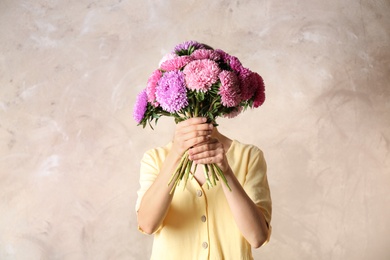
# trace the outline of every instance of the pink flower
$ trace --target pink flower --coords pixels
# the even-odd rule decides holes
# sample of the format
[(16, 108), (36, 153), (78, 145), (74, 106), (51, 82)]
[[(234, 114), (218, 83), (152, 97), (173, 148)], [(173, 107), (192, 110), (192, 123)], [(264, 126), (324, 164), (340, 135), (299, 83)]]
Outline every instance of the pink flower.
[(240, 73), (245, 69), (242, 65), (240, 61), (237, 57), (228, 55), (230, 56), (229, 59), (229, 64), (232, 69), (238, 73)]
[(244, 68), (238, 58), (227, 53), (222, 50), (218, 49), (215, 51), (220, 54), (222, 58), (222, 60), (232, 68), (236, 73), (240, 74)]
[(260, 106), (264, 103), (265, 99), (265, 87), (263, 79), (259, 74), (255, 73), (253, 73), (254, 75), (256, 92), (255, 94), (253, 106), (256, 108)]
[(184, 68), (183, 72), (185, 75), (186, 84), (189, 89), (194, 90), (205, 92), (210, 89), (213, 84), (217, 82), (219, 74), (221, 70), (216, 62), (208, 59), (204, 59), (202, 60), (196, 60), (192, 61)]
[(243, 69), (239, 75), (239, 77), (241, 93), (242, 100), (247, 100), (251, 99), (254, 95), (256, 91), (256, 77), (254, 73), (250, 70), (246, 68), (243, 68)]
[(209, 49), (197, 49), (199, 50), (195, 50), (191, 55), (195, 60), (208, 59), (212, 60), (217, 61), (221, 59), (221, 55), (217, 52), (213, 50)]
[(159, 67), (161, 67), (161, 64), (166, 61), (169, 60), (173, 59), (177, 57), (180, 57), (175, 53), (168, 53), (164, 55), (162, 59), (161, 59), (159, 63)]
[(190, 56), (185, 55), (187, 56), (182, 56), (176, 57), (172, 59), (164, 61), (161, 65), (160, 68), (165, 71), (172, 71), (179, 70), (185, 66), (191, 61), (194, 59)]
[(157, 83), (162, 76), (162, 72), (158, 69), (154, 71), (149, 78), (147, 83), (146, 92), (148, 100), (153, 106), (157, 107), (159, 104), (160, 103), (156, 102), (156, 95), (155, 95)]
[(233, 107), (238, 106), (241, 100), (240, 91), (238, 82), (238, 78), (234, 72), (230, 71), (223, 70), (219, 75), (219, 78), (221, 82), (221, 85), (219, 89), (219, 93), (221, 96), (221, 102), (224, 106), (229, 107)]

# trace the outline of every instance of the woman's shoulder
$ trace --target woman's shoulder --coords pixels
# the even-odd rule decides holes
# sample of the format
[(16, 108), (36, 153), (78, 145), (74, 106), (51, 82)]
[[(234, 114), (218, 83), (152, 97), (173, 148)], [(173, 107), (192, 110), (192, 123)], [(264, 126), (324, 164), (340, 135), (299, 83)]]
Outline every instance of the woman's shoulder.
[(257, 153), (261, 154), (263, 153), (261, 149), (257, 146), (253, 144), (244, 143), (237, 140), (233, 140), (231, 146), (231, 150), (235, 151), (233, 152), (246, 153)]
[(152, 148), (148, 150), (144, 153), (144, 157), (147, 157), (156, 159), (160, 159), (160, 160), (165, 158), (169, 152), (172, 146), (172, 142), (169, 142), (169, 143), (163, 146), (159, 146)]

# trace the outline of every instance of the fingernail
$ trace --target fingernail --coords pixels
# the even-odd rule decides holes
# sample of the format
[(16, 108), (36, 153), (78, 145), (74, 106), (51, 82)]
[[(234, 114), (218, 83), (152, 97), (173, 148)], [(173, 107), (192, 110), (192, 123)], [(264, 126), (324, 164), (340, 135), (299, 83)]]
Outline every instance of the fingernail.
[(207, 122), (207, 118), (202, 118), (203, 123), (204, 122)]

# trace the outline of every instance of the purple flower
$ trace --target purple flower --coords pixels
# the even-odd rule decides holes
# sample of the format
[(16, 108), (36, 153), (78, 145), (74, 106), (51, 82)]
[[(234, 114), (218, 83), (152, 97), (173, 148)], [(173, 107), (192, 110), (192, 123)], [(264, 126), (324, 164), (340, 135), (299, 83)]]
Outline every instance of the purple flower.
[(156, 89), (156, 100), (165, 111), (172, 113), (177, 112), (188, 105), (187, 95), (186, 97), (187, 90), (185, 85), (185, 81), (183, 72), (179, 71), (171, 71), (165, 73), (158, 82)]
[(201, 49), (205, 48), (204, 45), (195, 41), (188, 41), (184, 42), (175, 46), (174, 51), (176, 53), (178, 53), (184, 50), (187, 50), (191, 48), (192, 46), (195, 50), (197, 49)]
[(137, 96), (134, 108), (133, 115), (134, 120), (139, 124), (142, 120), (145, 114), (147, 107), (147, 96), (146, 91), (144, 88)]

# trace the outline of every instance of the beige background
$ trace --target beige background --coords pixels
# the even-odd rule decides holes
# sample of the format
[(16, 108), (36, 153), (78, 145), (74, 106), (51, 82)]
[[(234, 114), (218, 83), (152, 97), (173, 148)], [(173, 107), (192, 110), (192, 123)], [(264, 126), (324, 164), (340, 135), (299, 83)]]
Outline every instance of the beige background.
[(152, 237), (137, 233), (134, 207), (138, 185), (139, 160), (145, 150), (169, 142), (174, 125), (172, 119), (162, 119), (155, 131), (136, 126), (132, 118), (132, 110), (136, 94), (145, 86), (148, 76), (156, 68), (161, 57), (178, 43), (188, 40), (198, 40), (238, 56), (244, 65), (261, 74), (266, 81), (267, 99), (263, 107), (248, 112), (233, 120), (220, 120), (220, 130), (232, 138), (262, 147), (268, 163), (268, 174), (273, 200), (273, 234), (269, 244), (254, 251), (255, 259), (325, 259), (368, 259), (383, 260), (390, 259), (390, 41), (390, 2), (386, 0), (368, 1), (339, 0), (313, 1), (255, 0), (229, 1), (184, 1), (86, 0), (80, 1), (38, 0), (0, 0), (0, 259), (149, 259)]

